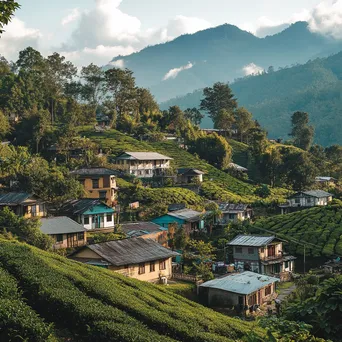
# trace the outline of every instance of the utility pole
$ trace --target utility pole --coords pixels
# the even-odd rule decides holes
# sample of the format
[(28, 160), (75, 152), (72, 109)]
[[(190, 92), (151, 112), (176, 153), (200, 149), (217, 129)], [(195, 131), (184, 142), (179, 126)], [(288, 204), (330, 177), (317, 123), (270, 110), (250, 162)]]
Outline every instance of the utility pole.
[(304, 259), (304, 263), (303, 266), (304, 274), (305, 276), (306, 270), (306, 246), (304, 243), (304, 257), (303, 255)]

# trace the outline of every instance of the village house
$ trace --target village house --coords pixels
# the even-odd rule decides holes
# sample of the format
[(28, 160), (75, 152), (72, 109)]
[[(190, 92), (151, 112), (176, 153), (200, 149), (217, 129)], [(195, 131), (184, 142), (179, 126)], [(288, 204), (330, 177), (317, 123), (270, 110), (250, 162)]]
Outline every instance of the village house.
[(322, 190), (311, 190), (305, 191), (298, 192), (288, 197), (286, 204), (278, 205), (281, 210), (281, 214), (285, 214), (294, 211), (299, 208), (305, 208), (317, 206), (325, 206), (332, 200), (333, 196), (332, 194)]
[(315, 182), (319, 184), (321, 184), (325, 186), (333, 185), (337, 183), (337, 179), (332, 177), (326, 176), (317, 176), (319, 177), (315, 177)]
[(248, 169), (235, 163), (231, 163), (233, 162), (229, 163), (228, 168), (229, 168), (242, 173), (247, 173), (248, 171)]
[(199, 293), (203, 303), (209, 306), (213, 307), (217, 306), (222, 307), (234, 307), (239, 308), (241, 312), (244, 308), (256, 305), (261, 305), (277, 296), (276, 291), (276, 284), (280, 280), (273, 277), (262, 275), (248, 271), (241, 273), (236, 273), (205, 282), (199, 286)]
[(96, 120), (97, 126), (105, 128), (106, 127), (110, 125), (110, 120), (108, 116), (102, 113), (97, 113), (96, 116)]
[(203, 182), (203, 174), (205, 173), (197, 169), (191, 168), (181, 168), (177, 170), (177, 183), (182, 184), (186, 184), (199, 182), (199, 183)]
[(54, 249), (69, 248), (79, 247), (85, 245), (87, 242), (86, 229), (81, 225), (69, 218), (64, 216), (59, 217), (53, 217), (45, 218), (41, 219), (41, 231), (45, 234), (49, 235), (53, 238), (55, 242), (53, 246)]
[(233, 257), (236, 270), (248, 270), (263, 274), (280, 276), (284, 279), (288, 278), (290, 272), (294, 272), (294, 264), (295, 256), (287, 255), (284, 251), (282, 242), (273, 236), (239, 235), (227, 244), (233, 248)]
[(24, 192), (10, 192), (8, 193), (0, 194), (0, 209), (3, 209), (5, 207), (9, 207), (16, 215), (26, 217), (24, 218), (43, 217), (47, 215), (45, 204), (41, 199), (34, 195)]
[(225, 225), (229, 223), (230, 222), (234, 222), (243, 221), (251, 218), (253, 214), (253, 210), (252, 209), (249, 205), (245, 204), (223, 203), (218, 203), (219, 209), (220, 210), (222, 215), (221, 216), (218, 220), (217, 223), (221, 225)]
[(95, 266), (103, 267), (130, 277), (145, 281), (153, 282), (157, 282), (163, 277), (168, 278), (172, 278), (172, 258), (179, 254), (164, 247), (152, 240), (138, 237), (133, 238), (106, 242), (84, 246), (79, 250), (71, 255), (72, 259)]
[(170, 161), (173, 158), (154, 152), (124, 152), (114, 159), (115, 164), (120, 166), (127, 174), (133, 175), (139, 178), (143, 178), (162, 177), (166, 175), (166, 170), (170, 168)]
[(78, 200), (72, 200), (65, 203), (59, 211), (61, 215), (64, 215), (69, 217), (85, 227), (88, 230), (96, 231), (101, 232), (114, 232), (114, 209), (102, 202), (98, 199), (80, 199)]
[(173, 224), (177, 224), (178, 226), (183, 228), (187, 235), (189, 235), (195, 231), (202, 230), (204, 229), (204, 221), (202, 217), (202, 213), (191, 209), (180, 209), (182, 210), (171, 211), (164, 215), (156, 218), (151, 221), (163, 227), (169, 228), (169, 226)]
[(155, 241), (166, 247), (167, 247), (168, 243), (168, 229), (152, 222), (146, 222), (140, 221), (142, 222), (130, 222), (121, 224), (121, 229), (125, 234), (126, 236), (131, 238), (136, 237), (141, 237), (145, 239), (150, 239)]
[(116, 199), (117, 187), (116, 180), (115, 171), (105, 168), (99, 167), (97, 168), (84, 168), (72, 171), (71, 174), (75, 175), (84, 187), (86, 191), (86, 197), (88, 198), (99, 199), (104, 202), (109, 206), (114, 206), (116, 203)]

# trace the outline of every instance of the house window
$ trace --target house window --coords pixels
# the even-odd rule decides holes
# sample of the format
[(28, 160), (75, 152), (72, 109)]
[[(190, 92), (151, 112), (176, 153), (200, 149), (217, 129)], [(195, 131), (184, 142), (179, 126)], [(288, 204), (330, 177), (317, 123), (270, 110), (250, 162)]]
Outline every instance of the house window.
[(31, 208), (31, 212), (32, 216), (36, 216), (36, 205), (32, 205)]
[(295, 201), (296, 204), (299, 204), (300, 203), (300, 199), (298, 198), (296, 198)]
[(84, 219), (84, 225), (88, 225), (89, 223), (89, 216), (85, 216)]
[(59, 243), (63, 242), (63, 234), (60, 234), (56, 235), (56, 242)]
[(272, 285), (269, 285), (269, 286), (265, 288), (265, 296), (267, 296), (271, 294), (272, 292)]
[(235, 214), (230, 214), (228, 215), (230, 220), (234, 220), (235, 218)]
[(78, 237), (77, 235), (79, 241), (84, 240), (84, 233), (78, 233)]
[(159, 269), (162, 270), (166, 270), (166, 261), (164, 260), (162, 261), (160, 261), (159, 264)]
[(260, 248), (260, 253), (264, 253), (264, 248)]
[(155, 262), (153, 261), (154, 262), (150, 262), (150, 272), (154, 272), (155, 270)]
[(140, 265), (139, 263), (139, 274), (144, 274), (145, 272), (145, 263), (141, 263)]
[(235, 247), (235, 253), (240, 254), (242, 254), (242, 247)]
[(97, 179), (93, 179), (92, 182), (92, 187), (95, 189), (99, 188), (99, 180)]
[(248, 254), (254, 254), (254, 248), (248, 248)]
[(285, 263), (285, 268), (287, 269), (289, 266), (289, 262), (287, 260)]
[(106, 200), (106, 193), (108, 192), (104, 191), (100, 191), (99, 194), (99, 198), (102, 200)]
[(38, 209), (40, 213), (44, 213), (45, 210), (44, 205), (45, 204), (39, 204), (38, 207)]
[(107, 217), (107, 222), (112, 222), (112, 214), (108, 214), (106, 215)]

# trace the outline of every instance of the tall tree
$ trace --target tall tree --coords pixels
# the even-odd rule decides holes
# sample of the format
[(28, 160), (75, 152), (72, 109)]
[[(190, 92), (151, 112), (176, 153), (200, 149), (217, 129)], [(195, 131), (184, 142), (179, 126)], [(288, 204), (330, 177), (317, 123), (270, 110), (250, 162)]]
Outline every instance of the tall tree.
[(221, 109), (216, 117), (215, 121), (214, 122), (214, 126), (215, 128), (225, 130), (229, 136), (233, 125), (235, 121), (234, 115), (232, 112), (225, 109)]
[(4, 1), (0, 1), (0, 33), (1, 35), (4, 31), (3, 27), (9, 23), (13, 14), (20, 6), (17, 1), (11, 0), (2, 0)]
[(235, 99), (231, 89), (226, 83), (217, 82), (212, 87), (208, 87), (204, 88), (203, 93), (204, 98), (201, 100), (200, 109), (206, 111), (214, 122), (216, 122), (216, 119), (219, 114), (220, 110), (224, 109), (228, 111), (233, 112), (238, 107), (237, 100)]
[(314, 134), (314, 129), (309, 123), (309, 115), (305, 112), (300, 112), (298, 111), (293, 114), (291, 118), (292, 130), (290, 134), (294, 140), (294, 145), (304, 150), (308, 151), (312, 145)]
[(252, 118), (252, 114), (246, 109), (243, 107), (239, 107), (235, 112), (235, 124), (237, 128), (241, 143), (243, 141), (243, 137), (251, 128), (255, 127), (255, 123)]
[(8, 118), (0, 109), (0, 139), (4, 139), (10, 132), (11, 129)]
[(187, 108), (184, 112), (185, 118), (191, 121), (193, 125), (199, 126), (204, 116), (196, 107), (192, 108)]

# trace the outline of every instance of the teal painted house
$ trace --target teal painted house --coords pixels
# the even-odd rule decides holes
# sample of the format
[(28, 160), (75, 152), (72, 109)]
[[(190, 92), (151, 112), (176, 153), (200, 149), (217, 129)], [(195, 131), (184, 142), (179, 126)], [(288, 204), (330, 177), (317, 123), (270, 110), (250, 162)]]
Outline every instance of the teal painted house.
[(78, 200), (73, 200), (68, 202), (62, 207), (61, 212), (65, 215), (73, 219), (77, 222), (81, 224), (88, 230), (96, 230), (101, 231), (103, 230), (110, 231), (114, 229), (114, 210), (110, 207), (104, 203), (97, 199), (80, 199)]
[(188, 235), (195, 231), (204, 229), (204, 223), (201, 212), (196, 211), (189, 209), (180, 209), (182, 210), (173, 211), (161, 216), (154, 219), (151, 221), (163, 227), (168, 228), (170, 224), (178, 223), (178, 225), (183, 227)]

